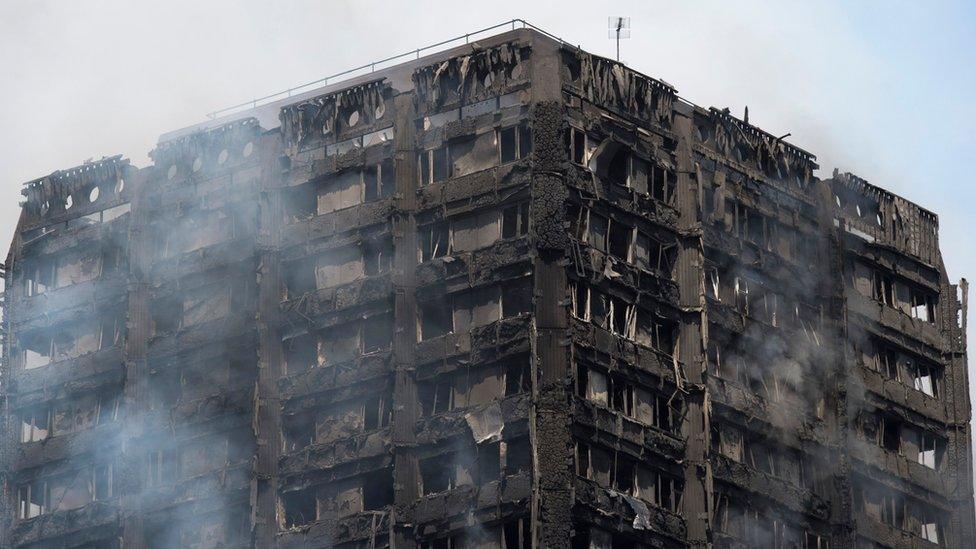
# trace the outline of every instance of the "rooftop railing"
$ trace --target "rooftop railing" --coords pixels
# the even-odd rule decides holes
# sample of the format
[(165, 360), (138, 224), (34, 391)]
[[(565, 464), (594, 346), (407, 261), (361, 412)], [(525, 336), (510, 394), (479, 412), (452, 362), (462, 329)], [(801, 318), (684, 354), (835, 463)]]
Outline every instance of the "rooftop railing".
[(278, 92), (208, 113), (208, 119), (215, 119), (245, 109), (251, 109), (319, 87), (346, 80), (358, 76), (374, 72), (379, 68), (385, 68), (408, 59), (419, 59), (422, 54), (427, 54), (448, 49), (458, 45), (469, 43), (472, 38), (481, 37), (487, 33), (504, 28), (514, 30), (518, 28), (530, 28), (547, 36), (563, 44), (567, 43), (554, 35), (521, 19), (514, 19), (502, 23), (474, 31), (410, 51), (375, 61)]

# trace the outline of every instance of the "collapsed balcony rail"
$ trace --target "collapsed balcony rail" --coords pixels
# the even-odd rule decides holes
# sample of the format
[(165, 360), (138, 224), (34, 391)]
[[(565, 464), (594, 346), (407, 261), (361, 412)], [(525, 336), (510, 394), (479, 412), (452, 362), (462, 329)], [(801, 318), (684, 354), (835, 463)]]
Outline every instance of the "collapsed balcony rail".
[(431, 51), (446, 46), (460, 45), (462, 39), (466, 45), (472, 38), (502, 28), (510, 26), (512, 30), (519, 28), (529, 28), (539, 32), (563, 44), (569, 44), (560, 38), (522, 19), (514, 19), (501, 23), (400, 54), (375, 61), (278, 92), (208, 113), (207, 117), (212, 120), (224, 115), (230, 114), (242, 109), (255, 108), (275, 100), (291, 97), (295, 92), (306, 91), (313, 86), (326, 85), (351, 78), (361, 72), (365, 74), (366, 69), (372, 72), (386, 64), (414, 56), (418, 60), (422, 53), (435, 53)]

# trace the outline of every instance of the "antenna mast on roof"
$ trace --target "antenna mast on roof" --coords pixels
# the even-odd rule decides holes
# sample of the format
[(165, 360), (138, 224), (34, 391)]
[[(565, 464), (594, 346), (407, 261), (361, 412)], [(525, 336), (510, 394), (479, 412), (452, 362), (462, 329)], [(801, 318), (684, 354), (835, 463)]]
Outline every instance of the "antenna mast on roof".
[(620, 60), (620, 39), (623, 38), (625, 39), (630, 37), (630, 17), (622, 17), (610, 16), (608, 19), (608, 37), (611, 39), (616, 39), (616, 58), (619, 63)]

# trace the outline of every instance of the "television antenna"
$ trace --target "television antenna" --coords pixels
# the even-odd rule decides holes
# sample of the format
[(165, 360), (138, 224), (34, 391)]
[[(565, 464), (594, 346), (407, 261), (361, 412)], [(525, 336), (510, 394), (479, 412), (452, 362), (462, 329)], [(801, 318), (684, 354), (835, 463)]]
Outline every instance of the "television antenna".
[(619, 63), (620, 60), (620, 38), (630, 38), (630, 17), (624, 17), (610, 16), (608, 19), (608, 38), (616, 40), (616, 58)]

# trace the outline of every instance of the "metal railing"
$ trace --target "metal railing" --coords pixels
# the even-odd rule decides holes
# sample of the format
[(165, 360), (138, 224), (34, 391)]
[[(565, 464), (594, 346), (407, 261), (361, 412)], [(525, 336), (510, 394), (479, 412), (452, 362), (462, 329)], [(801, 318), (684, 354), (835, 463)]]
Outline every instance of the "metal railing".
[(521, 19), (512, 20), (501, 23), (420, 48), (353, 68), (278, 92), (208, 113), (207, 118), (214, 119), (244, 109), (252, 109), (280, 99), (288, 98), (297, 92), (309, 91), (310, 88), (323, 86), (340, 81), (346, 80), (359, 75), (374, 72), (379, 67), (409, 58), (419, 59), (422, 53), (432, 53), (432, 50), (444, 49), (448, 46), (460, 45), (461, 41), (466, 44), (470, 42), (471, 38), (502, 28), (530, 28), (547, 36), (563, 44), (568, 44), (558, 37)]

